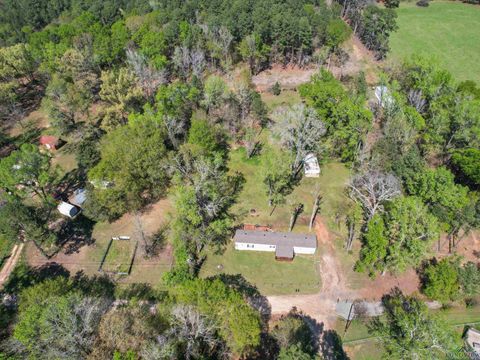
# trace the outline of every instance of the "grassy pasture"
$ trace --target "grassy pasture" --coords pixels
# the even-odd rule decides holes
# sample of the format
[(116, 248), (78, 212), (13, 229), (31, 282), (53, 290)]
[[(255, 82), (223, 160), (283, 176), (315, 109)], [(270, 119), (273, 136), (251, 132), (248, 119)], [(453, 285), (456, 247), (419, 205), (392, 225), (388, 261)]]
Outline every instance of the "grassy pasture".
[(478, 59), (480, 52), (479, 30), (480, 18), (480, 6), (464, 4), (458, 1), (432, 1), (427, 8), (418, 7), (413, 3), (401, 3), (400, 9), (397, 9), (399, 30), (391, 36), (391, 58), (401, 60), (415, 53), (436, 57), (442, 66), (451, 72), (458, 81), (473, 80), (480, 84), (480, 63)]

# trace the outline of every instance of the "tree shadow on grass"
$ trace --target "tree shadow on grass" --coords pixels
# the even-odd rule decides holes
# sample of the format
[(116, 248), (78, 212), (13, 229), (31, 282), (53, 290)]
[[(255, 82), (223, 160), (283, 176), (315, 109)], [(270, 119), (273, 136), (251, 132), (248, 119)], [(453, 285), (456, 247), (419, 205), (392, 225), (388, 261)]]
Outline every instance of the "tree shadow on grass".
[(349, 360), (348, 356), (343, 349), (343, 345), (342, 340), (338, 334), (335, 330), (325, 330), (322, 334), (320, 342), (320, 351), (322, 355), (324, 360)]
[(301, 313), (302, 318), (308, 325), (310, 329), (314, 335), (315, 341), (315, 345), (316, 349), (320, 352), (324, 360), (349, 360), (349, 358), (345, 352), (343, 348), (343, 344), (341, 338), (335, 330), (326, 330), (323, 323), (318, 322), (310, 316)]
[(57, 234), (59, 247), (63, 247), (66, 255), (68, 255), (79, 252), (80, 248), (86, 245), (91, 245), (96, 241), (93, 237), (93, 229), (96, 223), (96, 222), (80, 214), (76, 219), (65, 222)]
[(313, 318), (305, 314), (296, 312), (292, 310), (296, 316), (299, 316), (308, 326), (312, 334), (313, 339), (312, 343), (313, 349), (321, 354), (323, 360), (350, 360), (343, 348), (342, 339), (335, 330), (325, 329), (323, 322), (319, 322)]
[(82, 271), (78, 271), (73, 278), (73, 283), (75, 288), (79, 290), (84, 294), (88, 296), (98, 297), (113, 298), (115, 293), (116, 284), (111, 278), (106, 275), (98, 275), (88, 276)]
[(23, 289), (34, 285), (48, 279), (59, 277), (63, 277), (67, 278), (70, 276), (70, 272), (61, 265), (54, 262), (50, 262), (38, 267), (32, 267), (24, 263), (22, 263), (15, 267), (4, 287), (4, 292), (11, 294), (18, 294)]

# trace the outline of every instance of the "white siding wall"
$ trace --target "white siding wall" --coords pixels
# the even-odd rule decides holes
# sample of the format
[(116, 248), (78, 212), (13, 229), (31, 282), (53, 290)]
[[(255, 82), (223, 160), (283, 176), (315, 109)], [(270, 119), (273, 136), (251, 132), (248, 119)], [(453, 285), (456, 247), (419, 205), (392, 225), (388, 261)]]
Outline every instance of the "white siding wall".
[(275, 245), (255, 244), (244, 243), (240, 243), (236, 242), (235, 245), (235, 249), (238, 250), (242, 250), (261, 251), (274, 252), (275, 250)]
[(294, 253), (297, 254), (314, 254), (316, 250), (315, 248), (303, 247), (294, 247)]

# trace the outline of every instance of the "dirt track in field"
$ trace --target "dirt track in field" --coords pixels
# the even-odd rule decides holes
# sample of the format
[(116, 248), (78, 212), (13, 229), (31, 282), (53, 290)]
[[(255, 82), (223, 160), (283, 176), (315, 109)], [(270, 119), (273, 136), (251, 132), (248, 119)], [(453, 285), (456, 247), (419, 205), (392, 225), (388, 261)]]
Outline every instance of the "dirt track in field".
[(3, 267), (0, 272), (0, 288), (2, 287), (4, 283), (8, 280), (8, 278), (15, 267), (22, 253), (22, 252), (24, 245), (23, 243), (19, 245), (17, 243), (12, 250), (11, 254), (7, 261)]
[(394, 287), (398, 287), (406, 293), (412, 293), (417, 291), (419, 284), (417, 274), (412, 270), (397, 277), (390, 275), (379, 276), (374, 280), (369, 281), (368, 285), (359, 289), (352, 289), (348, 284), (347, 274), (341, 264), (336, 250), (334, 246), (332, 236), (321, 219), (317, 219), (315, 227), (320, 254), (320, 259), (318, 265), (322, 283), (322, 288), (317, 294), (301, 295), (271, 296), (267, 297), (271, 305), (272, 315), (276, 316), (288, 313), (294, 307), (311, 317), (319, 323), (323, 323), (324, 329), (333, 329), (337, 318), (335, 310), (336, 303), (340, 300), (364, 299), (374, 301), (380, 300), (382, 296)]

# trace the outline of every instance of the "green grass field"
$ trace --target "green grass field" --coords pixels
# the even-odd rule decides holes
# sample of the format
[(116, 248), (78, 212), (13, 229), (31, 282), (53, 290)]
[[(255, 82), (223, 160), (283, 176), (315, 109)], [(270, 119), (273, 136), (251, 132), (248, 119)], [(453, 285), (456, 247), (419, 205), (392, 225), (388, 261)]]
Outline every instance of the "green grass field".
[(210, 253), (202, 268), (200, 275), (202, 277), (207, 277), (217, 275), (223, 273), (234, 275), (239, 274), (243, 275), (245, 279), (256, 286), (263, 295), (275, 295), (294, 294), (296, 289), (301, 293), (305, 294), (318, 292), (320, 288), (320, 279), (315, 262), (316, 256), (301, 255), (297, 255), (292, 262), (280, 262), (275, 260), (275, 254), (271, 252), (239, 251), (234, 250), (233, 243), (230, 243), (225, 252), (220, 255)]
[[(292, 204), (300, 202), (304, 204), (304, 211), (298, 218), (293, 231), (298, 232), (308, 232), (308, 224), (311, 213), (316, 190), (320, 189), (323, 199), (320, 211), (320, 215), (329, 222), (333, 222), (338, 209), (344, 207), (348, 200), (344, 192), (345, 185), (349, 176), (349, 170), (343, 165), (339, 163), (330, 163), (322, 166), (320, 178), (303, 178), (287, 198), (284, 204), (277, 206), (272, 215), (268, 202), (266, 187), (263, 181), (264, 175), (264, 169), (258, 156), (247, 160), (243, 147), (231, 152), (229, 166), (232, 172), (241, 172), (245, 178), (245, 183), (236, 205), (232, 209), (236, 219), (237, 223), (255, 224), (271, 226), (275, 231), (284, 231), (288, 230), (291, 209)], [(297, 293), (314, 293), (320, 289), (320, 278), (316, 265), (316, 256), (296, 256), (293, 262), (277, 262), (273, 253), (235, 251), (231, 242), (223, 254), (209, 253), (206, 261), (202, 267), (201, 276), (206, 277), (222, 273), (243, 275), (247, 280), (258, 287), (262, 294), (271, 295), (290, 294)], [(268, 142), (268, 134), (263, 134), (263, 141)], [(317, 254), (322, 252), (320, 247)]]
[(274, 95), (269, 92), (265, 92), (261, 94), (263, 100), (267, 106), (269, 110), (273, 110), (279, 106), (285, 106), (292, 105), (302, 102), (299, 94), (296, 90), (290, 89), (283, 89), (279, 95)]
[(480, 18), (480, 6), (464, 4), (458, 1), (452, 2), (432, 1), (427, 8), (418, 7), (413, 3), (401, 3), (400, 9), (397, 9), (399, 30), (391, 36), (391, 57), (401, 60), (415, 53), (435, 56), (443, 67), (450, 71), (458, 81), (473, 80), (480, 84), (480, 63), (478, 59), (480, 52), (479, 30)]
[(105, 271), (119, 273), (117, 272), (125, 273), (129, 270), (132, 259), (134, 252), (136, 242), (133, 240), (113, 240), (106, 257), (102, 269)]
[[(308, 231), (308, 225), (314, 201), (314, 194), (319, 188), (322, 196), (322, 202), (320, 210), (320, 215), (332, 222), (339, 208), (345, 207), (349, 200), (345, 194), (344, 190), (349, 178), (349, 170), (341, 163), (329, 163), (321, 166), (321, 174), (319, 178), (303, 178), (296, 186), (292, 193), (287, 196), (285, 203), (277, 206), (272, 215), (270, 215), (272, 209), (268, 205), (267, 187), (264, 183), (264, 172), (261, 162), (258, 157), (246, 160), (245, 150), (241, 148), (231, 152), (231, 158), (229, 164), (231, 171), (237, 171), (243, 174), (246, 181), (242, 191), (239, 195), (237, 204), (232, 208), (239, 223), (270, 225), (278, 231), (288, 230), (290, 216), (292, 204), (301, 202), (304, 206), (304, 212), (298, 217), (294, 231), (301, 232)], [(251, 210), (256, 210), (252, 214)]]

